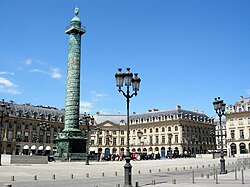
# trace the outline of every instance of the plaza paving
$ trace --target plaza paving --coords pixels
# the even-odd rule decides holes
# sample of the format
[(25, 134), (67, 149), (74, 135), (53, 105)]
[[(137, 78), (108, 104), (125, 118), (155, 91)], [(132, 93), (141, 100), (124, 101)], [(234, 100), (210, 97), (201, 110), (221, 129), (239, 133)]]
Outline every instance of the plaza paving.
[[(123, 181), (124, 161), (95, 162), (91, 161), (89, 166), (82, 162), (63, 162), (59, 161), (46, 164), (10, 164), (6, 155), (3, 155), (2, 164), (4, 165), (0, 167), (0, 187), (6, 184), (12, 184), (13, 187), (46, 186), (50, 187), (63, 186), (67, 187), (74, 186), (94, 187), (123, 186)], [(197, 187), (199, 186), (210, 187), (215, 185), (229, 187), (234, 186), (250, 186), (250, 174), (249, 163), (243, 168), (243, 164), (235, 161), (240, 161), (236, 158), (226, 158), (226, 168), (229, 172), (223, 175), (218, 175), (218, 183), (217, 185), (213, 174), (214, 168), (219, 169), (219, 158), (214, 159), (210, 158), (189, 158), (156, 160), (140, 161), (131, 161), (133, 174), (132, 179), (133, 187), (137, 181), (139, 186), (145, 186), (150, 187), (154, 186), (158, 187), (169, 186), (176, 186)], [(237, 167), (237, 180), (235, 180), (235, 172), (232, 171)], [(193, 184), (192, 175), (193, 170), (195, 178)], [(242, 171), (243, 169), (244, 185), (242, 182)]]

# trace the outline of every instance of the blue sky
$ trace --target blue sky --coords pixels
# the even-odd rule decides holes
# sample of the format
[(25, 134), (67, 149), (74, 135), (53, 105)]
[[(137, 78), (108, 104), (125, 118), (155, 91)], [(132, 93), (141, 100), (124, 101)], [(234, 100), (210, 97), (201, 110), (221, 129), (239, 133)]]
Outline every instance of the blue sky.
[(250, 93), (249, 74), (250, 62), (250, 0), (244, 0), (144, 0), (128, 0), (124, 1), (110, 0), (45, 0), (41, 1), (27, 0), (0, 0), (0, 7), (0, 98), (7, 100), (14, 100), (17, 104), (28, 103), (35, 105), (48, 105), (64, 109), (67, 65), (68, 36), (64, 32), (74, 14), (75, 4), (80, 8), (79, 16), (87, 31), (82, 38), (81, 77), (81, 110), (93, 114), (98, 111), (103, 113), (114, 114), (120, 112), (125, 114), (126, 110), (125, 98), (117, 91), (114, 75), (120, 67), (124, 69), (130, 66), (132, 73), (138, 73), (142, 81), (138, 96), (131, 99), (131, 112), (142, 113), (153, 107), (162, 110), (174, 109), (177, 104), (188, 110), (201, 110), (210, 116), (215, 116), (212, 104), (214, 97), (221, 96), (227, 104), (234, 104), (240, 96), (249, 97)]

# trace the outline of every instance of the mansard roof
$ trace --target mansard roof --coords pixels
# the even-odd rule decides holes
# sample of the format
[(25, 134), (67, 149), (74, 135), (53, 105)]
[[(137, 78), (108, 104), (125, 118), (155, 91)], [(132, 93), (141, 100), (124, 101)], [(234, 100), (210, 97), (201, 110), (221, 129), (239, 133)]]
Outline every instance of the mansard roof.
[(96, 124), (101, 124), (107, 121), (113, 122), (115, 124), (119, 124), (124, 123), (128, 120), (126, 120), (126, 115), (116, 114), (118, 115), (112, 115), (104, 114), (96, 113), (98, 114), (94, 115), (93, 116), (96, 122)]
[(133, 119), (145, 118), (150, 117), (156, 117), (172, 115), (190, 115), (200, 117), (204, 117), (208, 118), (208, 116), (203, 113), (199, 112), (186, 110), (180, 109), (176, 109), (174, 110), (165, 110), (161, 111), (157, 110), (158, 111), (153, 111), (145, 113), (139, 114), (132, 114), (130, 117), (131, 121)]

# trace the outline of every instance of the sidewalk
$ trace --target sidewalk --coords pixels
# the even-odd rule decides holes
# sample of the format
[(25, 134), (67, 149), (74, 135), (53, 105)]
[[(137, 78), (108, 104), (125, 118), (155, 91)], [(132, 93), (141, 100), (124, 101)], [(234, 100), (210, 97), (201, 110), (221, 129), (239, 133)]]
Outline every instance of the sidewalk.
[[(244, 185), (249, 187), (250, 183), (250, 178), (245, 176), (250, 176), (250, 169), (248, 164), (242, 172), (244, 172), (244, 184), (242, 184), (241, 170), (243, 169), (241, 164), (236, 165), (237, 158), (226, 158), (226, 168), (229, 172), (228, 174), (218, 175), (218, 185), (211, 174), (208, 179), (207, 176), (214, 168), (218, 168), (220, 162), (219, 158), (215, 159), (201, 158), (183, 158), (181, 159), (174, 159), (139, 161), (131, 161), (132, 169), (132, 183), (134, 186), (136, 181), (138, 181), (139, 185), (149, 187), (166, 187), (164, 186), (177, 187), (181, 186), (190, 187), (213, 187), (211, 186), (235, 187)], [(88, 184), (88, 181), (103, 180), (113, 182), (110, 187), (115, 186), (119, 183), (121, 187), (123, 186), (124, 161), (94, 162), (90, 162), (90, 165), (87, 165), (83, 162), (53, 162), (46, 164), (10, 164), (7, 155), (2, 155), (3, 157), (2, 162), (3, 166), (0, 166), (0, 187), (7, 183), (12, 183), (14, 187), (18, 186), (19, 183), (24, 183), (26, 182), (33, 185), (41, 183), (47, 183), (49, 187), (52, 182), (55, 187), (59, 182), (63, 184), (64, 180), (77, 182), (76, 186), (88, 186), (93, 187), (97, 185)], [(238, 180), (235, 180), (235, 173), (231, 170), (237, 166), (240, 167), (240, 171), (237, 170), (237, 176)], [(192, 170), (195, 170), (195, 183), (192, 183)], [(204, 169), (204, 178), (200, 177)], [(98, 187), (107, 186), (101, 183)], [(174, 179), (176, 179), (176, 184), (172, 184)], [(153, 180), (155, 180), (155, 185), (151, 185)], [(35, 183), (34, 182), (35, 175), (37, 179)], [(54, 175), (56, 179), (52, 179)], [(14, 181), (12, 180), (14, 176)]]

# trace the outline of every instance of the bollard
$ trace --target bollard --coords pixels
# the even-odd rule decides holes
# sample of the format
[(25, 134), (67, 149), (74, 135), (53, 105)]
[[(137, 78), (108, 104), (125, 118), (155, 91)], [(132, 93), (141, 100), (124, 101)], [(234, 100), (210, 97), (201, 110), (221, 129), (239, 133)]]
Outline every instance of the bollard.
[(219, 171), (215, 170), (216, 180), (216, 184), (218, 184), (218, 172)]
[(172, 182), (172, 184), (176, 184), (176, 179), (173, 179)]
[(198, 164), (196, 168), (199, 168)]
[(70, 177), (72, 180), (74, 178), (72, 173)]
[(116, 184), (116, 187), (120, 187), (120, 184)]
[(105, 173), (103, 171), (102, 176), (103, 177), (105, 177)]
[(177, 172), (177, 167), (175, 169)]
[(237, 180), (237, 168), (235, 168), (235, 180)]
[(195, 183), (194, 178), (194, 170), (192, 170), (192, 183)]
[(56, 174), (52, 175), (52, 179), (56, 180), (54, 179), (56, 179), (55, 175)]
[(37, 180), (37, 175), (35, 175), (34, 178), (34, 180)]
[(216, 173), (215, 175), (216, 171), (215, 173), (215, 168), (213, 168), (213, 169), (214, 181), (216, 178)]
[(202, 179), (204, 176), (204, 174), (202, 172), (201, 175)]
[(204, 168), (204, 165), (202, 165), (202, 168)]
[(190, 169), (192, 169), (192, 166), (190, 166)]
[(155, 180), (152, 180), (152, 185), (155, 185)]
[(168, 168), (167, 171), (170, 171), (170, 168)]
[(89, 178), (89, 173), (88, 174), (87, 172), (86, 177)]
[(242, 184), (246, 184), (244, 182), (244, 170), (241, 170), (242, 176)]
[(149, 173), (152, 173), (152, 170), (150, 168)]
[(185, 170), (185, 167), (183, 167), (183, 170)]
[(11, 176), (11, 181), (15, 181), (14, 176)]
[(208, 164), (208, 167), (210, 167), (210, 164)]
[(139, 187), (139, 182), (136, 182), (135, 185), (135, 187)]
[(12, 187), (12, 184), (4, 184), (4, 187)]
[(210, 175), (208, 174), (207, 174), (207, 178), (208, 180)]
[(115, 172), (115, 176), (118, 176), (118, 172)]
[(141, 174), (141, 171), (139, 169), (138, 174)]
[(158, 169), (158, 172), (161, 172), (161, 169)]

